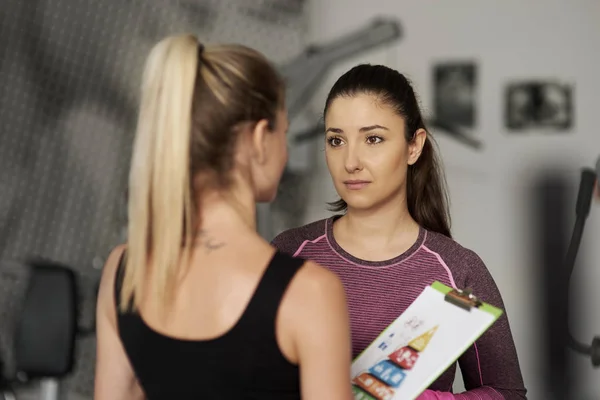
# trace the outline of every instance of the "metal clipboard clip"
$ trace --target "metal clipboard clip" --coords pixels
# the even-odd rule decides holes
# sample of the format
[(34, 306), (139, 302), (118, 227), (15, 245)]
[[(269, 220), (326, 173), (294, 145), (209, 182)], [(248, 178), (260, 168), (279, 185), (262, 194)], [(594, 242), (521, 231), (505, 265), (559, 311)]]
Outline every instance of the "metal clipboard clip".
[(455, 305), (468, 311), (470, 311), (473, 307), (477, 308), (481, 306), (482, 302), (478, 298), (472, 294), (472, 289), (468, 289), (462, 290), (458, 289), (454, 289), (445, 295), (445, 301)]

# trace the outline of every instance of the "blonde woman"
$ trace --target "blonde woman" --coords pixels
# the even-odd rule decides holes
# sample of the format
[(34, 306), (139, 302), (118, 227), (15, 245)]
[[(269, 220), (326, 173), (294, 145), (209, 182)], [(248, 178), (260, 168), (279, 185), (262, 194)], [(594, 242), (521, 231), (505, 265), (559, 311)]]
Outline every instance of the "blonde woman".
[(256, 233), (255, 203), (272, 201), (287, 158), (286, 141), (287, 120), (282, 79), (260, 53), (242, 46), (227, 45), (204, 48), (193, 35), (186, 35), (164, 38), (151, 50), (143, 76), (142, 95), (130, 175), (128, 243), (113, 250), (104, 269), (97, 309), (97, 354), (95, 396), (97, 400), (147, 399), (351, 399), (349, 323), (343, 287), (334, 274), (309, 261), (297, 260), (278, 252)]

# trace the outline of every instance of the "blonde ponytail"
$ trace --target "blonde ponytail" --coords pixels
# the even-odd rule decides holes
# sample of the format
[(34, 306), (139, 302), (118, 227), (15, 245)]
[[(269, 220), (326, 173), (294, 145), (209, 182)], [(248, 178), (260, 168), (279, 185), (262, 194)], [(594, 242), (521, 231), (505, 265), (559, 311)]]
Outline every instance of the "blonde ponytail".
[(128, 210), (129, 216), (127, 262), (121, 293), (120, 310), (125, 311), (130, 310), (130, 303), (135, 311), (145, 296), (145, 285), (148, 271), (152, 271), (151, 299), (164, 309), (172, 298), (175, 281), (179, 275), (179, 266), (189, 258), (189, 240), (192, 234), (192, 220), (193, 204), (191, 191), (190, 160), (190, 143), (193, 96), (198, 67), (198, 40), (190, 35), (167, 37), (154, 46), (147, 60), (143, 77), (141, 101), (129, 179), (129, 196)]

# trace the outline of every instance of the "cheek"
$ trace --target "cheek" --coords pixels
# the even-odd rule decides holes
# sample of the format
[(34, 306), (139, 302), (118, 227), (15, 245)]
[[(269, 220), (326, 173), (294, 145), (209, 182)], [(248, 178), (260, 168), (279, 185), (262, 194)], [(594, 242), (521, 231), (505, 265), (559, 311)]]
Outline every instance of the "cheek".
[(325, 160), (328, 167), (330, 168), (332, 161), (331, 156), (332, 156), (330, 151), (327, 147), (325, 150)]
[(365, 165), (373, 175), (380, 179), (386, 179), (388, 178), (397, 180), (399, 175), (405, 172), (407, 168), (407, 156), (405, 149), (399, 151), (391, 146), (390, 147), (377, 149), (380, 151), (373, 151), (368, 158), (364, 160)]
[(325, 157), (326, 163), (331, 175), (335, 175), (336, 173), (340, 168), (340, 166), (343, 167), (343, 164), (340, 164), (342, 161), (338, 150), (337, 152), (329, 148), (326, 148), (325, 153)]

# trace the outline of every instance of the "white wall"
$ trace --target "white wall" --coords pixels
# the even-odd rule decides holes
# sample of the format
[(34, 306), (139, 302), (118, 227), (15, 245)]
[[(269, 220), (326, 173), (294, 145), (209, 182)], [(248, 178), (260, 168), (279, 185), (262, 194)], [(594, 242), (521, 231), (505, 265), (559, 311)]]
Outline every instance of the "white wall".
[[(324, 88), (311, 106), (320, 111), (327, 90), (339, 75), (358, 62), (384, 63), (400, 70), (413, 80), (426, 112), (432, 108), (432, 64), (437, 61), (475, 59), (479, 62), (478, 116), (479, 125), (475, 133), (485, 142), (484, 151), (475, 152), (440, 134), (436, 136), (442, 152), (451, 193), (454, 234), (458, 241), (477, 252), (486, 262), (504, 297), (526, 382), (531, 399), (543, 398), (536, 347), (541, 340), (534, 306), (526, 306), (528, 300), (536, 300), (534, 274), (529, 246), (528, 176), (545, 161), (557, 161), (571, 168), (574, 185), (578, 185), (579, 167), (593, 164), (600, 153), (600, 130), (596, 121), (600, 99), (600, 1), (594, 0), (508, 0), (493, 2), (474, 0), (455, 0), (451, 2), (424, 0), (313, 0), (310, 6), (309, 41), (320, 42), (353, 30), (375, 16), (399, 17), (404, 29), (404, 37), (396, 44), (364, 54), (341, 65), (332, 71)], [(568, 134), (543, 134), (509, 135), (504, 127), (504, 88), (508, 81), (527, 78), (556, 79), (575, 84), (575, 128)], [(600, 294), (593, 291), (595, 284), (600, 281), (600, 247), (592, 244), (600, 234), (600, 204), (589, 218), (582, 249), (589, 263), (575, 272), (573, 284), (585, 294), (588, 306), (583, 305), (575, 314), (582, 318), (592, 313), (592, 304), (600, 305)], [(310, 198), (308, 222), (326, 216), (325, 201), (333, 199), (335, 194), (321, 154)], [(583, 376), (580, 386), (584, 398), (600, 397), (600, 370), (593, 370), (588, 360), (574, 356)], [(600, 334), (600, 314), (575, 330), (585, 342), (590, 342), (594, 333)]]

